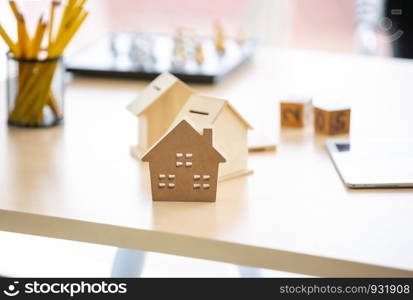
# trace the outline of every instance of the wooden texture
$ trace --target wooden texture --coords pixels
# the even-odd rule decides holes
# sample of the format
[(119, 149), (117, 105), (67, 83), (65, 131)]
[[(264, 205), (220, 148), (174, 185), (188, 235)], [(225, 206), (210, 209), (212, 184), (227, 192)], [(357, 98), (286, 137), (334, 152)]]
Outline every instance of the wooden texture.
[(178, 120), (185, 118), (191, 120), (194, 124), (200, 128), (213, 128), (214, 132), (214, 146), (223, 154), (226, 159), (226, 163), (220, 166), (219, 180), (226, 180), (251, 173), (248, 167), (248, 132), (252, 127), (235, 109), (228, 101), (221, 99), (193, 94), (184, 106), (178, 116)]
[(310, 124), (312, 112), (312, 98), (297, 99), (285, 100), (280, 102), (280, 112), (281, 126), (286, 127), (293, 127), (302, 128), (309, 124)]
[(220, 180), (226, 180), (252, 173), (248, 168), (248, 130), (253, 128), (237, 111), (228, 101), (212, 97), (202, 96), (194, 92), (187, 86), (171, 74), (165, 73), (156, 78), (127, 108), (140, 119), (138, 123), (139, 140), (137, 157), (141, 156), (149, 149), (173, 126), (183, 119), (191, 120), (199, 128), (212, 127), (215, 133), (215, 146), (222, 151), (227, 159), (227, 163), (221, 167), (219, 175)]
[(350, 131), (350, 117), (351, 111), (348, 107), (340, 106), (326, 107), (318, 106), (314, 108), (314, 127), (316, 132), (319, 133), (331, 135), (342, 134), (348, 134)]
[(276, 151), (276, 145), (274, 144), (262, 144), (260, 145), (255, 146), (251, 146), (248, 148), (248, 152), (251, 153), (269, 152), (273, 152)]
[(187, 120), (183, 120), (175, 126), (163, 137), (143, 156), (142, 161), (149, 162), (150, 170), (152, 200), (157, 201), (210, 202), (215, 202), (216, 197), (219, 163), (225, 162), (225, 158), (213, 147), (213, 133), (212, 129), (204, 129), (201, 135)]
[(411, 139), (413, 126), (411, 92), (413, 62), (360, 56), (333, 55), (325, 53), (270, 49), (261, 49), (255, 60), (216, 86), (193, 86), (203, 93), (229, 99), (254, 125), (254, 130), (277, 133), (277, 152), (250, 155), (249, 164), (255, 174), (219, 183), (216, 203), (152, 202), (151, 197), (149, 169), (146, 163), (137, 163), (129, 154), (131, 145), (136, 144), (136, 118), (124, 108), (148, 83), (132, 81), (77, 79), (70, 83), (66, 91), (65, 123), (63, 127), (40, 130), (9, 128), (5, 126), (5, 105), (0, 105), (0, 230), (187, 256), (317, 276), (413, 276), (413, 245), (410, 238), (413, 233), (413, 189), (392, 190), (346, 190), (329, 158), (324, 146), (327, 135), (314, 135), (312, 126), (303, 130), (279, 129), (279, 113), (276, 99), (293, 92), (308, 95), (330, 96), (339, 94), (352, 106), (352, 122), (351, 139), (382, 138)]
[(165, 134), (170, 127), (185, 103), (193, 92), (192, 89), (174, 76), (168, 73), (165, 73), (160, 75), (148, 85), (136, 99), (128, 105), (128, 110), (138, 117), (138, 147), (142, 155), (144, 153)]

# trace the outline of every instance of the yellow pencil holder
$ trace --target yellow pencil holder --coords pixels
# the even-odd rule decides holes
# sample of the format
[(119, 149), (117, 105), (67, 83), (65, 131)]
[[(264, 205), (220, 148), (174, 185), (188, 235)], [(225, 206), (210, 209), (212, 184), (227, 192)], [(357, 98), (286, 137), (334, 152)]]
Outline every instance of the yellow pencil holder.
[(63, 105), (64, 103), (64, 77), (65, 71), (62, 58), (61, 57), (49, 59), (23, 59), (15, 58), (11, 53), (7, 53), (7, 60), (8, 73), (7, 82), (8, 114), (8, 124), (23, 127), (32, 127), (36, 128), (56, 126), (62, 124), (64, 115)]

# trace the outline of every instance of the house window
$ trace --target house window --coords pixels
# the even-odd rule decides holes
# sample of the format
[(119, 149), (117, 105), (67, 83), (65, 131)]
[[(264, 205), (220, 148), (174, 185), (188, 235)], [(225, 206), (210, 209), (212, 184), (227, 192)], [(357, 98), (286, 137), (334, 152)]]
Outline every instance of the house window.
[(159, 181), (158, 186), (158, 188), (163, 188), (167, 185), (163, 182), (161, 181), (166, 178), (166, 175), (164, 174), (159, 174), (158, 177)]
[[(201, 187), (206, 190), (206, 189), (210, 189), (210, 183), (209, 185), (210, 175), (193, 175), (193, 181), (194, 179), (193, 188), (196, 189), (200, 189)], [(207, 182), (209, 183), (206, 183)]]
[[(192, 167), (192, 163), (191, 158), (192, 160), (193, 154), (191, 153), (185, 153), (185, 156), (184, 153), (176, 153), (176, 159), (177, 159), (176, 163), (176, 167), (181, 167), (184, 165), (189, 168), (190, 167)], [(186, 161), (183, 160), (186, 159)]]
[[(158, 188), (165, 188), (166, 186), (171, 189), (175, 188), (175, 182), (174, 182), (176, 177), (175, 174), (167, 174), (169, 175), (163, 174), (159, 174), (158, 177), (159, 181), (158, 186)], [(162, 182), (167, 179), (168, 183)]]
[(188, 168), (192, 167), (192, 163), (191, 158), (192, 160), (193, 154), (191, 153), (185, 153), (185, 157), (186, 161), (185, 162), (185, 166)]
[(184, 154), (182, 153), (176, 153), (176, 159), (177, 159), (176, 163), (176, 167), (181, 167), (185, 164), (184, 163), (182, 160), (184, 158)]
[(168, 188), (171, 189), (175, 188), (175, 178), (176, 178), (175, 174), (168, 174)]

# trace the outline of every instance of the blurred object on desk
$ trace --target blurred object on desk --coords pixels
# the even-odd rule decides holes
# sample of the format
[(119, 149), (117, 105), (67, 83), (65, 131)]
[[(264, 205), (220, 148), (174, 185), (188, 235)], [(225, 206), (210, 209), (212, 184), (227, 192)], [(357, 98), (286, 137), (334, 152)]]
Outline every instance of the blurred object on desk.
[(389, 20), (385, 18), (384, 12), (385, 6), (385, 0), (357, 0), (355, 4), (356, 20), (355, 41), (358, 52), (368, 55), (383, 55), (387, 56), (391, 55), (391, 44), (390, 46), (391, 39), (389, 36), (389, 30), (391, 26), (388, 22)]
[(394, 0), (385, 0), (385, 5), (384, 20), (387, 22), (382, 25), (387, 26), (389, 33), (389, 42), (391, 43), (394, 57), (413, 59), (413, 20), (412, 15), (413, 9), (413, 5), (412, 1)]
[[(233, 39), (225, 38), (226, 47), (224, 52), (217, 51), (213, 38), (193, 36), (185, 36), (179, 30), (179, 38), (173, 35), (167, 34), (119, 33), (106, 35), (89, 46), (75, 53), (67, 59), (67, 70), (79, 75), (122, 78), (151, 79), (164, 72), (172, 73), (182, 80), (190, 82), (215, 83), (250, 59), (254, 53), (255, 45), (254, 40), (247, 40), (241, 45)], [(196, 56), (196, 42), (203, 47), (203, 62), (200, 64)]]
[(356, 38), (357, 44), (361, 53), (371, 55), (381, 55), (392, 56), (402, 58), (413, 58), (413, 26), (413, 20), (411, 16), (413, 9), (413, 4), (411, 1), (397, 0), (358, 0), (356, 4), (357, 20)]

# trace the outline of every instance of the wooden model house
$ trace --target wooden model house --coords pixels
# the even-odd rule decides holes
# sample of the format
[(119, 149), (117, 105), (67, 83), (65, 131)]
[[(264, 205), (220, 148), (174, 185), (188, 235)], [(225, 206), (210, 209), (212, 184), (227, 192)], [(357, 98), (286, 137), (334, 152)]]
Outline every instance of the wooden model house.
[(224, 157), (213, 147), (213, 130), (210, 128), (204, 128), (202, 134), (186, 120), (182, 120), (177, 125), (172, 127), (169, 131), (154, 144), (143, 157), (142, 161), (149, 162), (152, 196), (153, 201), (185, 201), (208, 202), (215, 202), (216, 196), (219, 164), (226, 161)]
[(252, 172), (248, 168), (248, 130), (252, 128), (248, 122), (242, 117), (228, 101), (216, 98), (195, 94), (191, 95), (179, 114), (177, 120), (188, 119), (199, 128), (212, 128), (214, 132), (214, 144), (221, 152), (225, 157), (227, 162), (221, 166), (220, 171), (219, 180), (221, 181), (248, 174)]
[(128, 110), (138, 117), (138, 146), (132, 150), (134, 155), (139, 159), (167, 132), (182, 119), (190, 120), (198, 128), (212, 128), (214, 132), (214, 143), (226, 158), (227, 162), (221, 169), (219, 177), (220, 181), (251, 173), (247, 166), (248, 156), (248, 130), (253, 129), (228, 101), (216, 98), (198, 95), (190, 88), (170, 73), (165, 73), (157, 77), (128, 107)]
[(169, 73), (163, 73), (150, 83), (128, 107), (128, 110), (138, 117), (138, 156), (144, 153), (166, 133), (171, 126), (180, 111), (190, 96), (194, 93), (193, 90), (177, 78)]

